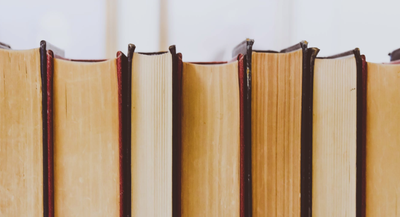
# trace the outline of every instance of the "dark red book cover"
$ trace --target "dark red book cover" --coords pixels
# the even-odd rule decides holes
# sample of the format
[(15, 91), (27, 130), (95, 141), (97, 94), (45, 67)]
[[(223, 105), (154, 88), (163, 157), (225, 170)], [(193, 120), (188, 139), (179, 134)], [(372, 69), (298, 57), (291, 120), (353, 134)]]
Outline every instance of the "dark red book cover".
[(53, 87), (52, 83), (53, 79), (53, 60), (54, 56), (60, 57), (64, 57), (64, 51), (56, 47), (45, 41), (40, 41), (40, 63), (41, 67), (42, 87), (42, 101), (43, 135), (43, 195), (44, 217), (54, 217), (54, 193), (53, 170), (53, 135), (52, 131), (53, 127), (53, 101), (52, 93)]

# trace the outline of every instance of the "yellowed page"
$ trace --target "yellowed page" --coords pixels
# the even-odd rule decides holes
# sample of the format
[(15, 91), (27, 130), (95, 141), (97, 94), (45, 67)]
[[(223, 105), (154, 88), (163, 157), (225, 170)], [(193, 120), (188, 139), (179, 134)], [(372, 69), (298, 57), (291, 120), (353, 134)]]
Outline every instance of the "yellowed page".
[(366, 146), (366, 217), (391, 216), (400, 216), (400, 120), (400, 93), (399, 89), (400, 79), (399, 75), (400, 69), (400, 65), (393, 65), (368, 63), (367, 88), (367, 126), (366, 137), (367, 141)]
[(35, 49), (23, 51), (13, 51), (0, 49), (0, 216), (43, 216), (43, 167), (42, 112), (42, 98), (40, 64), (40, 53), (39, 49)]
[(272, 53), (261, 53), (253, 52), (252, 57), (252, 178), (253, 216), (300, 216), (300, 198), (301, 200), (300, 188), (301, 170), (300, 172), (301, 142), (301, 117), (302, 95), (302, 49), (294, 52), (282, 54)]
[(131, 211), (133, 217), (150, 216), (165, 217), (172, 216), (172, 57), (170, 53), (155, 55), (147, 55), (136, 53), (133, 55), (132, 68), (132, 143), (131, 149), (132, 185), (132, 202)]
[(181, 198), (181, 211), (182, 217), (202, 217), (207, 216), (230, 217), (238, 217), (240, 213), (240, 121), (239, 94), (238, 66), (237, 61), (229, 64), (211, 65), (203, 65), (183, 63), (183, 72), (182, 101), (183, 105), (182, 118), (182, 125)]
[(54, 59), (54, 143), (54, 174), (55, 216), (95, 216), (114, 217), (119, 216), (119, 183), (118, 102), (118, 89), (116, 60), (114, 59), (105, 62), (93, 63), (74, 62)]
[(350, 57), (335, 59), (316, 59), (314, 71), (313, 112), (313, 130), (312, 197), (312, 216), (317, 217), (323, 216), (330, 217), (346, 216), (349, 217), (356, 215), (356, 108), (356, 87), (356, 78), (357, 73), (355, 57)]

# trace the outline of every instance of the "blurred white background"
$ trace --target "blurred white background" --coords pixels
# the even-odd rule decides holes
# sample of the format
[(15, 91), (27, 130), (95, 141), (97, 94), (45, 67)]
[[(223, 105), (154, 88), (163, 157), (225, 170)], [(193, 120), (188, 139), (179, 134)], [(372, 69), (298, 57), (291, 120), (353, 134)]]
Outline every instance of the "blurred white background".
[(109, 58), (115, 56), (116, 51), (120, 50), (126, 53), (128, 43), (134, 43), (139, 51), (148, 52), (168, 49), (169, 45), (176, 44), (178, 52), (182, 52), (185, 61), (197, 61), (230, 60), (233, 46), (247, 38), (254, 38), (256, 49), (272, 49), (279, 50), (304, 40), (309, 41), (309, 47), (315, 46), (321, 49), (319, 56), (325, 56), (349, 50), (358, 47), (366, 56), (368, 61), (377, 62), (389, 61), (388, 52), (400, 47), (400, 29), (397, 22), (400, 0), (382, 0), (378, 1), (362, 0), (269, 0), (265, 1), (259, 0), (138, 0), (71, 0), (65, 1), (33, 0), (0, 0), (0, 41), (9, 44), (15, 49), (26, 49), (38, 47), (40, 40), (44, 39), (65, 50), (67, 58)]

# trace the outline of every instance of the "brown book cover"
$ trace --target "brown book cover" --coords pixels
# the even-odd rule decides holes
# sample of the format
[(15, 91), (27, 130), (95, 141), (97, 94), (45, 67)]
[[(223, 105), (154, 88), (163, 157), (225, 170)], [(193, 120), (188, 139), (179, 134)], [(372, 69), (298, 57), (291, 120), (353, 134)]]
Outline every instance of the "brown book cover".
[(181, 143), (181, 121), (180, 117), (181, 111), (181, 85), (180, 87), (182, 76), (182, 63), (178, 61), (181, 59), (176, 52), (176, 45), (169, 46), (169, 50), (172, 56), (173, 66), (173, 76), (172, 80), (173, 86), (173, 95), (172, 93), (173, 101), (173, 130), (173, 138), (172, 165), (172, 184), (173, 182), (172, 191), (172, 216), (179, 216), (180, 210), (180, 184), (179, 155), (180, 153), (179, 146)]
[(361, 63), (361, 77), (359, 83), (361, 87), (360, 93), (358, 93), (359, 100), (358, 105), (360, 108), (360, 115), (356, 118), (358, 118), (358, 122), (360, 129), (360, 143), (357, 152), (359, 156), (357, 163), (361, 169), (357, 173), (357, 178), (359, 181), (357, 184), (359, 185), (358, 190), (358, 196), (356, 205), (359, 210), (358, 213), (358, 217), (366, 217), (366, 128), (367, 124), (366, 121), (367, 112), (366, 114), (367, 108), (367, 64), (365, 55), (360, 55)]
[(173, 119), (174, 148), (173, 153), (173, 167), (174, 171), (173, 176), (173, 216), (181, 217), (181, 156), (182, 134), (182, 115), (182, 72), (183, 68), (182, 55), (183, 54), (174, 52), (175, 54), (173, 58), (174, 64), (174, 69), (173, 86), (174, 90), (173, 95), (173, 104), (174, 108)]

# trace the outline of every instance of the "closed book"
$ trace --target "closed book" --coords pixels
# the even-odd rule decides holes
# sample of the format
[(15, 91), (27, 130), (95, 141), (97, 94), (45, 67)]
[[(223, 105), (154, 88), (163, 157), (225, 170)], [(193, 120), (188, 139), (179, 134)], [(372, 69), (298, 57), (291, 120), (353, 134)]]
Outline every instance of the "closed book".
[(5, 216), (48, 216), (49, 208), (49, 194), (51, 193), (50, 186), (48, 182), (49, 175), (48, 166), (48, 153), (49, 147), (48, 138), (48, 124), (49, 122), (47, 97), (48, 93), (47, 85), (48, 71), (49, 64), (48, 63), (46, 53), (54, 51), (55, 55), (62, 56), (64, 52), (49, 44), (42, 40), (39, 48), (28, 50), (11, 50), (10, 46), (0, 43), (0, 73), (1, 77), (0, 106), (0, 170), (1, 172), (0, 187), (2, 193), (0, 201), (0, 215)]
[(247, 194), (246, 216), (308, 216), (310, 204), (310, 174), (311, 139), (310, 122), (311, 118), (310, 107), (311, 78), (313, 61), (318, 50), (314, 48), (307, 48), (307, 42), (302, 42), (279, 52), (268, 50), (254, 50), (250, 45), (251, 40), (246, 40), (234, 49), (234, 53), (241, 53), (246, 54), (247, 68), (247, 89), (248, 93), (247, 104), (248, 109), (246, 120), (251, 131), (247, 141), (251, 145), (247, 146), (246, 165), (248, 176), (247, 188), (252, 190)]
[(179, 130), (181, 135), (178, 147), (178, 162), (179, 204), (177, 216), (244, 216), (243, 206), (244, 202), (243, 186), (244, 178), (243, 158), (244, 150), (244, 124), (243, 102), (244, 76), (243, 55), (240, 54), (231, 61), (227, 62), (182, 62), (182, 55), (178, 54), (178, 99), (180, 122)]
[(169, 51), (147, 53), (143, 52), (134, 52), (135, 46), (130, 44), (128, 55), (129, 70), (130, 78), (128, 78), (129, 88), (126, 93), (130, 96), (129, 113), (131, 122), (130, 126), (130, 132), (131, 174), (131, 212), (132, 216), (159, 216), (172, 217), (176, 211), (174, 208), (176, 195), (176, 172), (174, 160), (177, 142), (176, 125), (176, 107), (174, 94), (176, 90), (174, 81), (177, 66), (175, 46), (171, 46)]
[(365, 81), (366, 71), (364, 65), (365, 60), (358, 49), (328, 57), (318, 57), (315, 61), (313, 81), (312, 116), (312, 216), (361, 216), (364, 195), (363, 190), (363, 162), (364, 156), (363, 152), (365, 141)]
[(400, 178), (398, 174), (399, 169), (398, 166), (400, 161), (399, 156), (399, 149), (400, 139), (399, 134), (400, 130), (399, 123), (400, 118), (399, 113), (400, 106), (399, 87), (399, 73), (400, 67), (399, 62), (400, 48), (392, 52), (391, 62), (387, 63), (377, 63), (367, 62), (366, 97), (366, 141), (365, 153), (366, 157), (365, 162), (365, 174), (366, 178), (365, 195), (365, 216), (396, 216), (400, 207), (398, 198)]
[(61, 58), (48, 53), (49, 71), (48, 81), (49, 93), (49, 112), (51, 123), (48, 134), (52, 136), (51, 142), (52, 158), (49, 162), (49, 169), (51, 176), (49, 183), (53, 189), (53, 194), (49, 202), (50, 211), (49, 216), (69, 215), (74, 216), (129, 216), (129, 205), (125, 203), (127, 185), (127, 166), (125, 162), (129, 154), (125, 152), (126, 146), (124, 135), (124, 115), (122, 111), (124, 100), (122, 89), (124, 88), (123, 79), (127, 73), (127, 58), (122, 52), (118, 52), (116, 58), (107, 60), (78, 60)]

